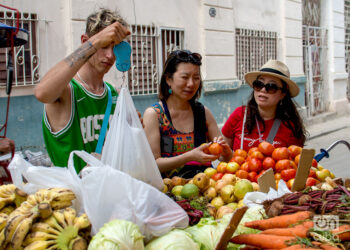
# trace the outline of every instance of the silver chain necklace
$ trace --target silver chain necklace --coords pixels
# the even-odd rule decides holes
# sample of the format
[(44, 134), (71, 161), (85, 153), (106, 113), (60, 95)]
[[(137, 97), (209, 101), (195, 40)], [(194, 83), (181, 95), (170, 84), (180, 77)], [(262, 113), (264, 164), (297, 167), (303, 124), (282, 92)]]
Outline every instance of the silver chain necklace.
[[(77, 74), (77, 75), (80, 81), (81, 81), (87, 90), (87, 88), (90, 89), (90, 87), (84, 80), (80, 75), (78, 71)], [(104, 89), (104, 86), (103, 87)]]

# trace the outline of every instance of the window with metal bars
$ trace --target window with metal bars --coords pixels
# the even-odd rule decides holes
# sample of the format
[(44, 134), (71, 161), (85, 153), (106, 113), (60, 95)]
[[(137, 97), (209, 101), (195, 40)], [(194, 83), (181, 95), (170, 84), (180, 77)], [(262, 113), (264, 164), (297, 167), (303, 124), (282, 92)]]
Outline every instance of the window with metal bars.
[[(14, 65), (14, 85), (27, 85), (37, 83), (39, 80), (38, 67), (39, 65), (37, 44), (36, 37), (36, 29), (38, 22), (37, 15), (32, 13), (20, 13), (19, 23), (19, 27), (25, 29), (29, 31), (29, 39), (27, 43), (23, 46), (15, 47), (14, 52), (15, 56)], [(0, 86), (5, 85), (7, 80), (7, 73), (8, 50), (11, 48), (0, 48)], [(0, 11), (0, 22), (4, 23), (10, 26), (16, 26), (16, 16), (15, 12), (11, 11)]]
[(239, 80), (244, 80), (244, 74), (251, 71), (256, 71), (270, 59), (277, 59), (277, 32), (273, 32), (257, 30), (244, 29), (240, 28), (236, 28), (235, 32), (236, 50), (236, 64), (237, 76)]
[(183, 30), (158, 28), (153, 26), (139, 25), (131, 25), (131, 34), (129, 41), (132, 47), (131, 63), (132, 63), (131, 69), (128, 73), (128, 84), (131, 95), (137, 95), (158, 94), (158, 85), (160, 81), (162, 67), (168, 55), (174, 50), (183, 48), (183, 44), (184, 34)]

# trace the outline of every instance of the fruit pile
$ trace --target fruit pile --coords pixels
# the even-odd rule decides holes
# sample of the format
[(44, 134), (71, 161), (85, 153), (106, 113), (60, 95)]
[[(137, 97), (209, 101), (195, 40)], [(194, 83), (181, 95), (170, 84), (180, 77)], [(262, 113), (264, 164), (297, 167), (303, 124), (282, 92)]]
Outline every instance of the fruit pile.
[(208, 216), (212, 216), (217, 219), (222, 218), (225, 214), (233, 212), (236, 208), (243, 206), (243, 199), (246, 193), (259, 189), (257, 183), (252, 184), (249, 180), (237, 178), (234, 174), (226, 174), (222, 176), (222, 178), (215, 180), (212, 170), (217, 171), (212, 168), (207, 168), (203, 173), (199, 173), (189, 180), (176, 176), (171, 179), (167, 178), (163, 179), (164, 185), (164, 192), (168, 193), (168, 195), (178, 201), (184, 200), (185, 199), (189, 201), (193, 208), (199, 209), (193, 204), (203, 204), (205, 201), (207, 204), (203, 210), (203, 205), (200, 209), (204, 212), (204, 217)]
[[(277, 187), (278, 180), (282, 179), (286, 182), (288, 187), (291, 188), (293, 184), (302, 149), (301, 147), (294, 145), (288, 147), (282, 147), (276, 148), (271, 144), (265, 141), (259, 144), (258, 147), (253, 147), (247, 152), (244, 150), (239, 149), (235, 151), (233, 156), (230, 162), (220, 162), (216, 170), (211, 170), (214, 180), (218, 180), (226, 173), (231, 173), (242, 179), (247, 179), (253, 182), (257, 182), (257, 179), (267, 170), (273, 168)], [(319, 165), (315, 159), (313, 159), (311, 169), (305, 186), (312, 186), (324, 181), (326, 177), (334, 178), (333, 173)]]
[(0, 186), (0, 245), (1, 249), (5, 248), (16, 249), (87, 249), (87, 245), (90, 238), (90, 233), (91, 225), (85, 213), (78, 218), (74, 209), (70, 207), (75, 196), (71, 190), (63, 188), (54, 188), (38, 190), (35, 194), (29, 195), (18, 189), (12, 184)]

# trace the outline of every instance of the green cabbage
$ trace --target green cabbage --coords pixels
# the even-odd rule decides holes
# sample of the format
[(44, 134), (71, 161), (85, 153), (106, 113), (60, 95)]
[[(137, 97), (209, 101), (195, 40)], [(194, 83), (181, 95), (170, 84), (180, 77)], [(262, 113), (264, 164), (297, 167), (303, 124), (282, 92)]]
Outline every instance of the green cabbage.
[[(232, 216), (232, 212), (231, 214), (226, 214), (220, 221), (216, 221), (212, 218), (202, 218), (198, 224), (194, 226), (186, 228), (185, 231), (191, 234), (194, 241), (200, 246), (200, 250), (210, 250), (215, 248), (228, 224)], [(233, 236), (244, 233), (255, 233), (259, 232), (259, 230), (248, 228), (242, 225), (247, 221), (257, 220), (262, 219), (265, 213), (263, 208), (259, 207), (252, 207), (247, 210), (235, 232)], [(236, 245), (229, 242), (228, 249), (239, 249), (242, 245)]]
[(182, 230), (176, 229), (174, 229), (168, 233), (158, 238), (153, 239), (150, 243), (147, 244), (145, 249), (148, 250), (179, 250), (177, 249), (186, 250), (199, 250), (199, 248), (198, 244), (194, 242), (190, 234)]
[(104, 250), (106, 249), (111, 250), (144, 250), (143, 236), (140, 231), (137, 225), (131, 222), (124, 220), (115, 219), (105, 224), (93, 238), (89, 245), (88, 250)]

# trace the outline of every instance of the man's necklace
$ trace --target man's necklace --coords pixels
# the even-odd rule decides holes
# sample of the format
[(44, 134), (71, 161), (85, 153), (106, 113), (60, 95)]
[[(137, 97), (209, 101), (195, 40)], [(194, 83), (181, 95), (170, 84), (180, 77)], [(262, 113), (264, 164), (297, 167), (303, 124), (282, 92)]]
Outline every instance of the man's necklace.
[[(85, 88), (92, 92), (90, 87), (84, 80), (80, 75), (78, 71), (77, 74), (77, 75), (79, 79), (82, 83)], [(104, 85), (103, 86), (104, 88)]]

